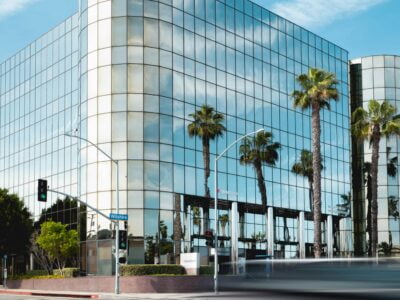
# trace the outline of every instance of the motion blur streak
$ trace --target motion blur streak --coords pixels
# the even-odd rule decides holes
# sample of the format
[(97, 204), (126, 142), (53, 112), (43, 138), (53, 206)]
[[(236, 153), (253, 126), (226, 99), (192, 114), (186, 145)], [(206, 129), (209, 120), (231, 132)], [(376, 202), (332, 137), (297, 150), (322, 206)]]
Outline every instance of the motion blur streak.
[(335, 258), (331, 259), (299, 259), (251, 260), (239, 265), (226, 264), (223, 269), (231, 271), (235, 269), (238, 275), (230, 276), (222, 276), (221, 281), (221, 289), (227, 291), (245, 291), (270, 292), (303, 296), (307, 295), (322, 298), (341, 297), (345, 298), (380, 299), (400, 299), (400, 258)]

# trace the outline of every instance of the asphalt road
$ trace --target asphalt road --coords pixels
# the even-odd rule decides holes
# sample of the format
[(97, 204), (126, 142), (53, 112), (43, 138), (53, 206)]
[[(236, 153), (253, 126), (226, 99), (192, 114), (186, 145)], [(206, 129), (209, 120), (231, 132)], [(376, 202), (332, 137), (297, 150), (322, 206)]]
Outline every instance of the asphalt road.
[[(99, 299), (108, 299), (110, 300), (115, 299), (138, 300), (146, 299), (189, 300), (204, 300), (213, 299), (217, 300), (242, 299), (272, 299), (270, 300), (279, 299), (298, 299), (302, 300), (311, 299), (376, 299), (399, 299), (399, 291), (392, 291), (385, 291), (382, 293), (365, 293), (364, 295), (356, 294), (352, 295), (336, 293), (330, 294), (294, 294), (263, 292), (222, 292), (217, 295), (211, 293), (201, 294), (141, 294), (125, 296), (120, 295), (116, 297), (114, 296), (101, 295)], [(15, 295), (0, 295), (0, 300), (20, 300), (24, 299), (41, 300), (45, 300), (56, 299), (65, 300), (80, 299), (78, 298), (52, 297), (38, 296)], [(390, 296), (389, 298), (382, 298), (383, 295)]]
[[(153, 299), (167, 299), (194, 300), (204, 300), (213, 299), (217, 300), (242, 299), (299, 299), (303, 300), (310, 299), (310, 297), (304, 296), (296, 296), (278, 295), (262, 293), (263, 294), (245, 293), (238, 293), (234, 294), (230, 293), (222, 293), (216, 296), (206, 295), (201, 295), (181, 296), (178, 298), (174, 295), (169, 296), (165, 295), (161, 298), (160, 295), (149, 295), (131, 296), (114, 298), (107, 298), (109, 299), (121, 299), (132, 300)], [(48, 300), (52, 299), (69, 300), (76, 300), (80, 298), (70, 298), (52, 297), (17, 295), (0, 295), (0, 300), (23, 300), (27, 299), (38, 300)], [(107, 299), (104, 296), (99, 299)], [(330, 298), (325, 299), (338, 299), (337, 298)]]

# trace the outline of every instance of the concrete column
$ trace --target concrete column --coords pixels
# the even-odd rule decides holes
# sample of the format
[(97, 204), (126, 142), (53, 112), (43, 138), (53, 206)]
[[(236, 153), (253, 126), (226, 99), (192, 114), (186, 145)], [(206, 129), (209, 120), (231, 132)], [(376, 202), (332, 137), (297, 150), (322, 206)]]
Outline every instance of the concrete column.
[(326, 234), (327, 250), (327, 254), (328, 258), (332, 258), (333, 256), (333, 224), (332, 215), (328, 215), (327, 218)]
[(29, 270), (32, 270), (30, 271), (34, 270), (34, 257), (32, 253), (30, 255), (30, 265)]
[(267, 212), (267, 235), (268, 245), (267, 252), (269, 256), (273, 257), (274, 255), (274, 220), (273, 209), (272, 207), (268, 207)]
[(305, 225), (304, 216), (304, 211), (300, 211), (302, 212), (299, 212), (298, 223), (298, 233), (299, 251), (299, 258), (304, 259), (306, 255), (305, 254), (305, 233), (304, 229)]
[(238, 208), (238, 204), (235, 200), (235, 202), (232, 202), (231, 211), (231, 218), (230, 216), (231, 224), (231, 255), (232, 269), (234, 274), (237, 274), (238, 264), (238, 229), (239, 221)]
[[(187, 210), (185, 214), (185, 223), (186, 227), (185, 234), (185, 240), (189, 242), (189, 245), (191, 245), (191, 236), (192, 228), (191, 211), (191, 207), (189, 204), (187, 207)], [(189, 251), (190, 253), (190, 248)]]

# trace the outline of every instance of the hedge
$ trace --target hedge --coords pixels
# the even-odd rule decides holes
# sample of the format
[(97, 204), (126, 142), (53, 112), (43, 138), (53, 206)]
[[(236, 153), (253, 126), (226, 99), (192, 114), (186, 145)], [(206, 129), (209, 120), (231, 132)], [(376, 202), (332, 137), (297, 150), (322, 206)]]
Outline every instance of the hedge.
[(120, 270), (121, 276), (132, 276), (155, 275), (183, 275), (186, 273), (184, 267), (180, 265), (169, 265), (165, 264), (161, 265), (142, 265), (139, 264), (135, 265), (121, 265)]
[(203, 265), (205, 266), (200, 266), (199, 273), (201, 275), (214, 275), (214, 268), (215, 267), (211, 266)]
[[(80, 272), (79, 268), (65, 268), (63, 269), (64, 275), (63, 277), (66, 278), (78, 277), (80, 273)], [(53, 271), (54, 275), (57, 275), (62, 276), (60, 270), (56, 269)]]
[(27, 276), (44, 276), (49, 275), (47, 271), (48, 270), (28, 270), (26, 273)]
[(24, 274), (22, 275), (15, 275), (10, 277), (9, 280), (17, 280), (34, 279), (59, 279), (64, 278), (63, 276), (59, 275), (32, 275)]

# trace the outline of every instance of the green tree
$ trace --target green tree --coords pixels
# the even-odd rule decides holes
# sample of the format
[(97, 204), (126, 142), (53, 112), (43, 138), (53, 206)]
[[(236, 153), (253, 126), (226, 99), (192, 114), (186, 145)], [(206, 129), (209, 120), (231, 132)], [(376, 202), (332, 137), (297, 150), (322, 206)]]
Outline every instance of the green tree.
[(41, 224), (41, 231), (37, 239), (37, 243), (46, 253), (51, 262), (55, 264), (60, 271), (63, 276), (63, 270), (65, 266), (68, 259), (76, 255), (78, 250), (78, 235), (77, 231), (73, 229), (67, 231), (67, 226), (59, 222), (48, 221)]
[(382, 136), (389, 137), (395, 135), (400, 135), (400, 119), (396, 115), (396, 108), (388, 102), (383, 100), (382, 104), (375, 100), (370, 100), (368, 104), (368, 111), (361, 107), (358, 107), (352, 114), (352, 125), (351, 129), (354, 137), (360, 140), (369, 140), (371, 147), (372, 145), (371, 169), (371, 237), (371, 255), (376, 257), (377, 249), (378, 234), (377, 223), (377, 219), (378, 205), (377, 200), (378, 178), (379, 145)]
[(202, 140), (204, 169), (204, 181), (205, 197), (210, 199), (210, 191), (208, 185), (208, 181), (210, 174), (210, 142), (218, 137), (222, 136), (226, 129), (224, 125), (224, 118), (223, 114), (216, 112), (213, 107), (204, 104), (201, 108), (194, 113), (189, 115), (193, 120), (187, 127), (188, 133), (190, 137), (198, 137)]
[(0, 189), (0, 255), (2, 256), (6, 254), (25, 254), (30, 246), (30, 238), (33, 231), (33, 224), (30, 213), (23, 203), (16, 194), (10, 194), (7, 189)]
[[(309, 150), (305, 149), (304, 148), (301, 152), (299, 161), (294, 163), (291, 170), (294, 174), (302, 176), (306, 178), (307, 178), (309, 186), (309, 196), (310, 208), (312, 212), (313, 210), (313, 178), (314, 174), (312, 164), (312, 154)], [(322, 161), (322, 157), (321, 160), (321, 171), (323, 168)]]
[(313, 176), (313, 200), (314, 204), (313, 208), (314, 232), (314, 254), (317, 259), (321, 256), (321, 169), (321, 155), (320, 140), (321, 132), (320, 111), (325, 108), (330, 110), (330, 100), (338, 100), (339, 94), (336, 87), (337, 81), (334, 74), (318, 69), (310, 68), (307, 74), (299, 75), (296, 79), (300, 86), (301, 90), (295, 90), (292, 94), (294, 101), (294, 107), (304, 110), (311, 109), (312, 147), (312, 163), (314, 171)]
[(245, 138), (239, 148), (240, 160), (241, 165), (252, 165), (256, 173), (258, 186), (261, 196), (262, 204), (262, 208), (265, 213), (267, 206), (267, 195), (265, 183), (262, 169), (262, 165), (265, 164), (271, 166), (275, 165), (279, 158), (278, 149), (280, 148), (280, 144), (277, 142), (273, 142), (273, 135), (269, 132), (264, 131), (257, 133), (255, 137), (251, 137)]

